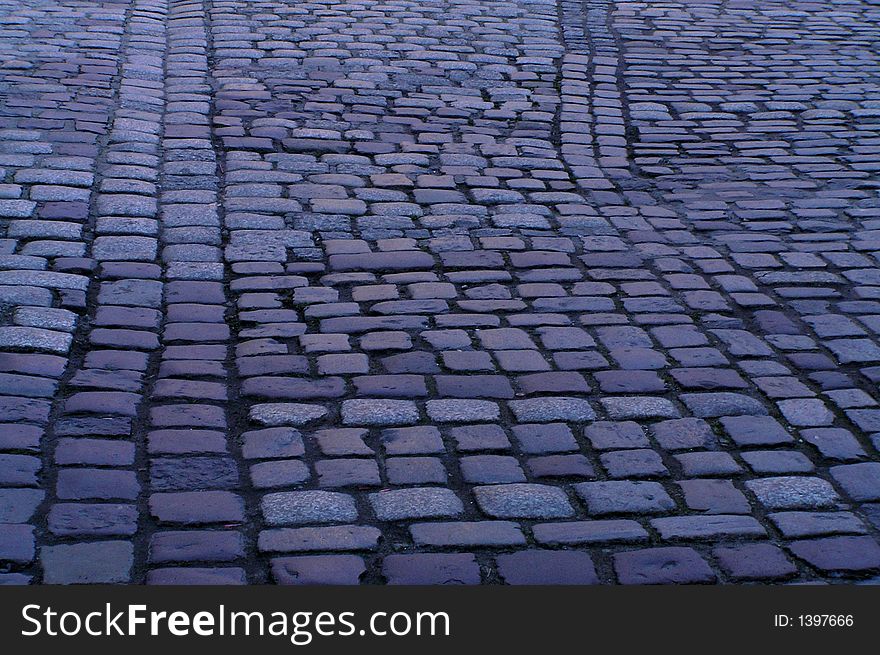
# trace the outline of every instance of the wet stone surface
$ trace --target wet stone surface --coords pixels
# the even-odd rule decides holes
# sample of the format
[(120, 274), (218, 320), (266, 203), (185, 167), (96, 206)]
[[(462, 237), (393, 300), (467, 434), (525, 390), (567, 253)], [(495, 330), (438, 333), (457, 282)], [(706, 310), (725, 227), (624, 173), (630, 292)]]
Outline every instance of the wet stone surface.
[(295, 584), (637, 584), (876, 581), (880, 572), (880, 91), (880, 10), (872, 0), (791, 2), (556, 0), (396, 0), (296, 3), (277, 0), (0, 0), (0, 583)]

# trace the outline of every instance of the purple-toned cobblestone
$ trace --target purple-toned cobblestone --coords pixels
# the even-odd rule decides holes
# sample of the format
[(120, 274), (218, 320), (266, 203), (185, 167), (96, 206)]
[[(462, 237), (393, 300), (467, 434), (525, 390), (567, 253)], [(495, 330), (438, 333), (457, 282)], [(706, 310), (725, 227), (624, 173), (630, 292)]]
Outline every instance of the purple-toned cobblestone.
[(0, 569), (8, 582), (63, 584), (596, 584), (810, 583), (877, 579), (880, 568), (880, 15), (875, 2), (532, 0), (366, 0), (302, 3), (255, 0), (0, 0)]

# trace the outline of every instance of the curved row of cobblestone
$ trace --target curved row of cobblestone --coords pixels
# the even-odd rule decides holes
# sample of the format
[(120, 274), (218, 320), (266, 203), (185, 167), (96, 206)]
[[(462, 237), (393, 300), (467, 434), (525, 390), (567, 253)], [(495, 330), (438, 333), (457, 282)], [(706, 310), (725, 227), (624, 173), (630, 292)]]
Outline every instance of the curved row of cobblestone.
[(701, 0), (653, 3), (601, 0), (396, 0), (292, 3), (279, 0), (139, 0), (108, 2), (1, 3), (0, 215), (5, 229), (0, 274), (0, 516), (0, 559), (8, 582), (287, 583), (671, 583), (872, 579), (880, 570), (879, 306), (875, 227), (880, 190), (880, 6), (864, 0), (799, 3)]

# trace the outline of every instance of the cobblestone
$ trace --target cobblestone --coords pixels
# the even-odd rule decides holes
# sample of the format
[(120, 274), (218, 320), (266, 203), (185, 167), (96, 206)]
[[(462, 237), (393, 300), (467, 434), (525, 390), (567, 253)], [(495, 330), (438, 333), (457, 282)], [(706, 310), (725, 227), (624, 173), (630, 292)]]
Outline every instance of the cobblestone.
[(296, 3), (253, 0), (0, 1), (0, 269), (0, 569), (9, 580), (38, 583), (257, 584), (809, 583), (873, 579), (880, 571), (880, 310), (878, 28), (880, 16), (871, 0), (808, 3), (719, 1), (650, 3), (607, 0), (396, 0)]

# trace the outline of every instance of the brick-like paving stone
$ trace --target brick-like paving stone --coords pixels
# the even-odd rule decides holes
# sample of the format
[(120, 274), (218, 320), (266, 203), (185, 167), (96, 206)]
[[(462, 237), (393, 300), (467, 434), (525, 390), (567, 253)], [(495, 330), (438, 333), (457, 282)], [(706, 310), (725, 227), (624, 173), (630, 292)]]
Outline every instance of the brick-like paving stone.
[(874, 0), (620, 2), (613, 0), (365, 0), (297, 3), (280, 0), (0, 0), (0, 583), (294, 584), (801, 583), (876, 580), (880, 574), (880, 75), (880, 6)]

